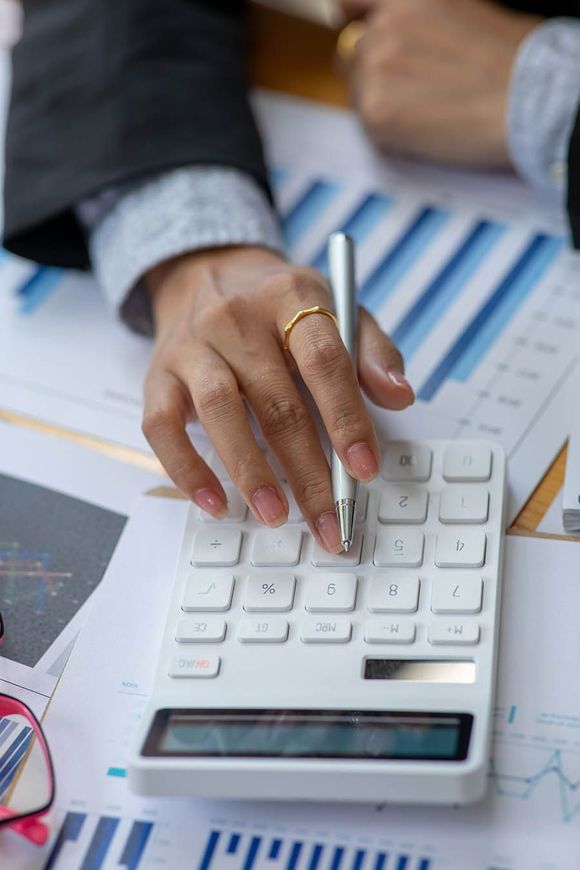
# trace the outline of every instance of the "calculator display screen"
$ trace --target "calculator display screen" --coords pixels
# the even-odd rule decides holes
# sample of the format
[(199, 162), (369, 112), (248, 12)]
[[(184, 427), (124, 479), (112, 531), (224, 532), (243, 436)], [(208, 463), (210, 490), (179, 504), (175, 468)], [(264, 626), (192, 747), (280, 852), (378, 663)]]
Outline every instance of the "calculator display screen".
[(197, 710), (159, 710), (142, 751), (145, 756), (182, 757), (251, 757), (275, 758), (382, 759), (459, 761), (466, 758), (473, 717), (463, 713), (411, 713), (375, 711), (226, 709)]

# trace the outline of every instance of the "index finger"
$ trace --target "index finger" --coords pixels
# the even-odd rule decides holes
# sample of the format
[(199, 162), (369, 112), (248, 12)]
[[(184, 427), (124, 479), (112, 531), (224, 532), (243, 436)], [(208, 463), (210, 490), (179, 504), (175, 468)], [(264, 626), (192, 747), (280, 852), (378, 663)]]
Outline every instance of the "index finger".
[(363, 482), (374, 478), (379, 471), (380, 454), (377, 436), (361, 394), (354, 366), (333, 322), (325, 315), (313, 314), (304, 318), (295, 325), (289, 337), (289, 348), (299, 371), (319, 410), (333, 447), (352, 477)]

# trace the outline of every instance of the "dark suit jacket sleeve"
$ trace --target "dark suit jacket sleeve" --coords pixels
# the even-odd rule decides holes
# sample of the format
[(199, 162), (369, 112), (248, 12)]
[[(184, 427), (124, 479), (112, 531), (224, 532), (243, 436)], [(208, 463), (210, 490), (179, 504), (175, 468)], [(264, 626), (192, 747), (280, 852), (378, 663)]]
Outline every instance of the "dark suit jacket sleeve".
[(103, 187), (175, 166), (193, 164), (227, 165), (245, 171), (267, 186), (260, 142), (247, 100), (247, 86), (244, 65), (244, 0), (25, 0), (25, 34), (13, 53), (13, 91), (7, 132), (5, 195), (5, 246), (16, 253), (45, 263), (83, 268), (89, 265), (84, 237), (74, 216), (74, 204)]

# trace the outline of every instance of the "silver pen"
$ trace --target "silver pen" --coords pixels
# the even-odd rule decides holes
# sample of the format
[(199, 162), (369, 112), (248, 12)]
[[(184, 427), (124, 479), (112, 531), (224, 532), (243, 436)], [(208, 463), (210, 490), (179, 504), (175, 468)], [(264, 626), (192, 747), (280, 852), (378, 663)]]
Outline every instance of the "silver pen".
[[(355, 282), (354, 253), (354, 241), (341, 231), (330, 234), (328, 241), (328, 253), (329, 277), (340, 336), (353, 362), (356, 360), (357, 313)], [(357, 481), (349, 475), (333, 449), (331, 464), (333, 497), (335, 501), (341, 541), (344, 550), (348, 552), (353, 540), (356, 505)]]

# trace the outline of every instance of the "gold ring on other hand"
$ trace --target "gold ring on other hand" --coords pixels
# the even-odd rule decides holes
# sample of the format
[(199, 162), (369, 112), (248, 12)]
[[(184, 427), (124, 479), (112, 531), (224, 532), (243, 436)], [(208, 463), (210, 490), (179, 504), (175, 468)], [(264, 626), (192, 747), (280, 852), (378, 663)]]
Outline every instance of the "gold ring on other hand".
[(353, 21), (344, 27), (340, 32), (337, 38), (336, 47), (336, 53), (339, 59), (346, 63), (351, 61), (356, 49), (357, 44), (362, 37), (366, 27), (365, 23), (361, 21)]
[(303, 318), (313, 314), (322, 314), (332, 319), (338, 330), (338, 322), (336, 317), (333, 312), (321, 306), (316, 306), (298, 311), (296, 315), (287, 323), (284, 329), (284, 349), (289, 351), (289, 341), (291, 332), (295, 325)]

